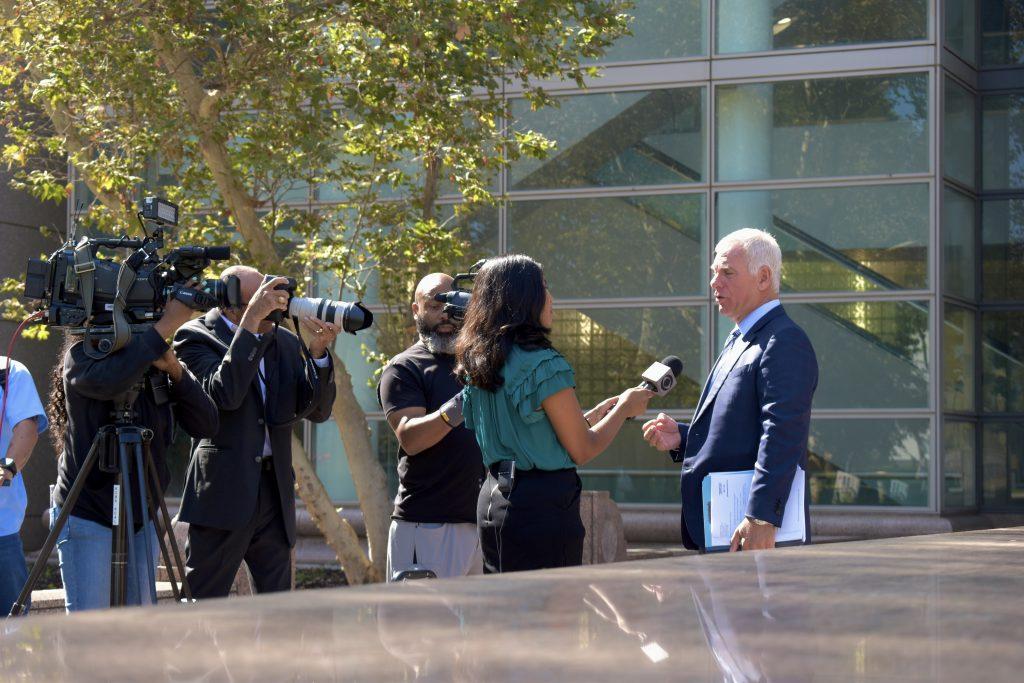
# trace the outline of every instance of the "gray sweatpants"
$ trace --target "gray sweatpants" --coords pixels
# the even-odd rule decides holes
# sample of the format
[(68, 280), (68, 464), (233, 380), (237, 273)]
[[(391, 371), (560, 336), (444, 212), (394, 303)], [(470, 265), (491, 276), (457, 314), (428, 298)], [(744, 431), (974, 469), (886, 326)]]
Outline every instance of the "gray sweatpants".
[(389, 531), (387, 565), (387, 580), (391, 581), (395, 572), (408, 568), (415, 563), (431, 570), (440, 578), (455, 577), (482, 573), (482, 556), (477, 525), (470, 523), (421, 523), (393, 520)]

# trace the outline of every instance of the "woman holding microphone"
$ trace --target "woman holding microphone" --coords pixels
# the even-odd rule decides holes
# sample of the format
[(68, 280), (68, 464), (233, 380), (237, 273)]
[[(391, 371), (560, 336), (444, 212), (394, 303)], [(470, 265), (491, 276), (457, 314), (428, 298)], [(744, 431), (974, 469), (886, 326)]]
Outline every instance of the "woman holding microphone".
[(474, 431), (488, 473), (479, 497), (477, 514), (486, 574), (582, 564), (584, 530), (579, 513), (581, 483), (576, 470), (606, 449), (627, 419), (645, 413), (652, 391), (630, 388), (584, 414), (576, 396), (574, 372), (564, 357), (553, 348), (549, 336), (553, 315), (553, 302), (539, 264), (522, 254), (490, 259), (478, 272), (456, 349), (456, 375), (465, 382), (463, 412), (466, 427)]

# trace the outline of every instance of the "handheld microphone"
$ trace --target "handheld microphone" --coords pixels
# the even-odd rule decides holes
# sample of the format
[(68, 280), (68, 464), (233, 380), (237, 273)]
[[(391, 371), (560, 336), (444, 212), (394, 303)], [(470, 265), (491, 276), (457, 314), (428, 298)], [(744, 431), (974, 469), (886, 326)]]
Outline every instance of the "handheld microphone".
[(663, 396), (673, 389), (684, 366), (682, 360), (675, 355), (665, 357), (661, 362), (655, 362), (643, 372), (640, 387), (650, 390), (659, 396)]

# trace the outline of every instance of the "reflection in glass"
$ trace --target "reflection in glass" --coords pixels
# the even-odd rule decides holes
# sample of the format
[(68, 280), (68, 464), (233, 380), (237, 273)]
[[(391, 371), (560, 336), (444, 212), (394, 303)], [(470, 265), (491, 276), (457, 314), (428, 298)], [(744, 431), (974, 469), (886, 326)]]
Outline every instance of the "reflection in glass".
[(633, 18), (629, 25), (632, 35), (622, 37), (609, 48), (601, 63), (682, 58), (707, 54), (705, 32), (708, 0), (635, 0), (632, 7), (627, 11)]
[(975, 401), (974, 363), (975, 359), (975, 314), (971, 310), (946, 303), (944, 309), (945, 313), (943, 323), (943, 407), (948, 410), (973, 412)]
[(943, 508), (969, 507), (976, 505), (975, 482), (975, 424), (967, 422), (956, 422), (946, 421), (943, 428)]
[(510, 203), (508, 243), (510, 251), (528, 254), (543, 264), (547, 281), (555, 298), (581, 298), (696, 295), (705, 291), (706, 282), (703, 251), (704, 223), (704, 194), (689, 194), (524, 201)]
[(788, 81), (762, 84), (721, 85), (716, 90), (716, 155), (718, 180), (724, 181), (864, 175), (924, 172), (929, 168), (928, 135), (928, 76), (922, 73)]
[(1024, 299), (1024, 200), (996, 200), (984, 202), (982, 209), (982, 293), (985, 301), (1017, 300)]
[(945, 78), (944, 122), (942, 147), (943, 155), (943, 171), (946, 176), (954, 179), (971, 188), (975, 187), (975, 97), (951, 78)]
[(577, 385), (576, 390), (581, 404), (587, 408), (638, 383), (642, 371), (669, 353), (677, 354), (684, 362), (683, 377), (679, 377), (677, 386), (665, 397), (654, 397), (649, 404), (649, 410), (695, 407), (705, 377), (702, 358), (704, 307), (647, 307), (643, 308), (622, 306), (617, 308), (556, 310), (553, 326), (552, 341), (555, 348), (564, 355), (575, 371)]
[(783, 252), (783, 291), (869, 291), (927, 287), (928, 227), (928, 184), (726, 192), (716, 194), (717, 238), (742, 227), (763, 225), (776, 237)]
[(982, 354), (983, 370), (982, 375), (983, 411), (988, 412), (1024, 412), (1024, 311), (986, 312), (982, 314)]
[(945, 42), (946, 46), (964, 60), (972, 65), (977, 63), (976, 52), (977, 48), (976, 21), (976, 0), (945, 0), (944, 4), (945, 12)]
[(981, 29), (982, 65), (1010, 65), (1024, 63), (1024, 13), (1021, 12), (1020, 3), (1015, 0), (985, 0), (981, 5)]
[(856, 408), (908, 408), (928, 406), (929, 374), (928, 304), (924, 302), (853, 302), (820, 304), (784, 304), (787, 312), (808, 335), (816, 353), (819, 370), (819, 380), (814, 399), (815, 409)]
[(975, 297), (975, 204), (973, 199), (946, 186), (943, 191), (942, 226), (941, 230), (943, 246), (943, 285), (946, 294), (963, 297), (972, 301)]
[(652, 451), (643, 440), (641, 430), (643, 419), (626, 423), (607, 450), (578, 471), (585, 490), (606, 490), (617, 503), (653, 504), (658, 503), (679, 505), (679, 466), (662, 454)]
[(512, 164), (509, 175), (510, 188), (516, 190), (601, 186), (653, 185), (698, 182), (704, 179), (703, 88), (679, 89), (581, 95), (560, 98), (560, 107), (531, 111), (526, 100), (513, 100), (512, 107), (516, 131), (537, 131), (558, 144), (546, 160), (523, 158)]
[(1024, 188), (1024, 94), (1008, 94), (982, 97), (982, 170), (983, 186), (985, 190)]
[(928, 3), (924, 0), (832, 0), (825, 2), (818, 0), (718, 0), (716, 21), (717, 31), (717, 50), (719, 54), (794, 49), (825, 46), (918, 40), (927, 38)]
[(809, 442), (810, 502), (819, 505), (871, 505), (923, 507), (928, 505), (929, 462), (931, 437), (929, 420), (925, 419), (812, 419)]
[(982, 434), (983, 502), (986, 508), (993, 509), (1024, 508), (1024, 421), (985, 423)]

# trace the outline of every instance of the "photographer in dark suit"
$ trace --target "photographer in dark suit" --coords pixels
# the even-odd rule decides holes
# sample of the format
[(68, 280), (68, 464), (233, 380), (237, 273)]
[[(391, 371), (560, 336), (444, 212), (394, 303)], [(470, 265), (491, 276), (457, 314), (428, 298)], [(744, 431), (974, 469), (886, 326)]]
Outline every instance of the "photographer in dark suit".
[(194, 440), (178, 519), (190, 523), (186, 551), (186, 571), (193, 595), (198, 598), (226, 597), (243, 558), (249, 567), (258, 593), (289, 590), (291, 573), (290, 550), (295, 542), (295, 501), (291, 451), (292, 425), (303, 417), (319, 423), (328, 420), (335, 395), (332, 364), (328, 351), (341, 328), (309, 317), (300, 321), (312, 338), (308, 348), (312, 362), (303, 354), (297, 335), (266, 320), (273, 312), (287, 310), (288, 293), (278, 288), (286, 283), (286, 278), (267, 279), (252, 267), (236, 266), (226, 269), (221, 279), (234, 275), (240, 279), (242, 300), (248, 303), (240, 309), (212, 310), (182, 328), (175, 337), (175, 350), (202, 383), (220, 410), (220, 431), (211, 439)]

